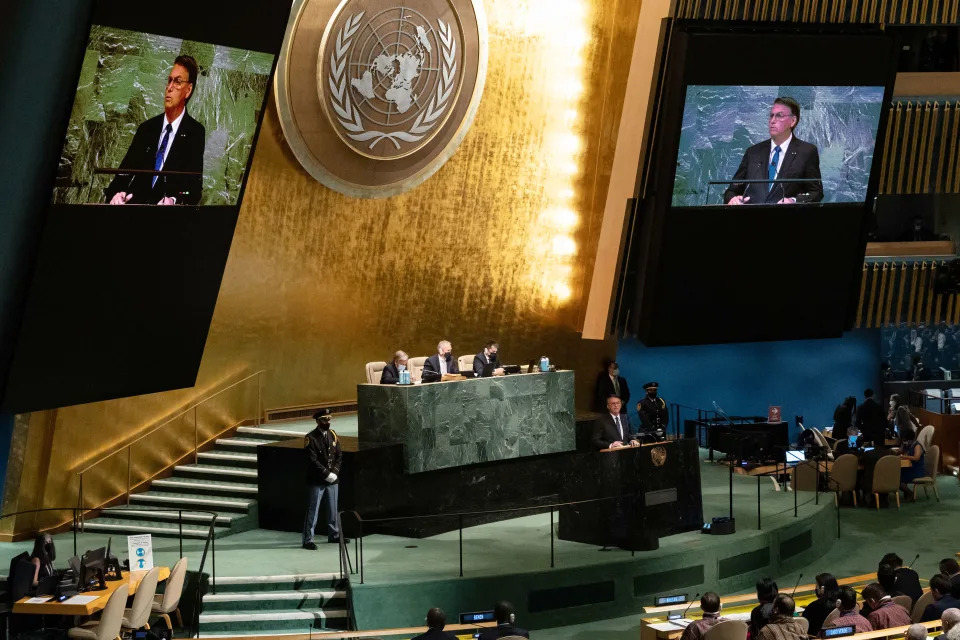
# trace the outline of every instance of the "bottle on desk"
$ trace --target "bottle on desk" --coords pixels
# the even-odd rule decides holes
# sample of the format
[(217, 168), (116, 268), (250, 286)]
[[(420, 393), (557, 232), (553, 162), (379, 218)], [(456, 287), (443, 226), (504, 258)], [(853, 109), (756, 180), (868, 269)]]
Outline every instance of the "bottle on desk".
[(540, 372), (548, 372), (550, 368), (550, 362), (548, 357), (544, 355), (540, 360)]
[(411, 384), (411, 377), (409, 369), (405, 369), (399, 372), (399, 378), (398, 383), (402, 385), (407, 385)]

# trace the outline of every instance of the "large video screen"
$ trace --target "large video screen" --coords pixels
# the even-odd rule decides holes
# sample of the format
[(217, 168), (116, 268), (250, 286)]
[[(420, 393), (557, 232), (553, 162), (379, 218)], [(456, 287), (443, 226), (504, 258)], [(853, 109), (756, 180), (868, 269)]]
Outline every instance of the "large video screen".
[(80, 77), (61, 156), (52, 201), (67, 204), (236, 205), (275, 56), (267, 53), (94, 24), (83, 57)]
[(863, 202), (866, 196), (884, 97), (885, 86), (748, 86), (690, 85), (686, 90), (672, 202), (673, 207), (720, 205), (835, 203)]

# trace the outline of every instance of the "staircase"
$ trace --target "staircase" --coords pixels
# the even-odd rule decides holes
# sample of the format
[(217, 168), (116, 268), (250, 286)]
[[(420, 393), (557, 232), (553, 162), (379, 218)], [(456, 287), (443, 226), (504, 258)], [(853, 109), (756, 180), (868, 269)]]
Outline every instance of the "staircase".
[(317, 573), (300, 575), (226, 577), (216, 577), (216, 594), (206, 593), (202, 600), (202, 612), (199, 620), (201, 638), (274, 635), (311, 634), (347, 630), (349, 621), (347, 593), (338, 573)]
[[(303, 436), (303, 432), (263, 427), (239, 427), (233, 437), (216, 439), (214, 449), (197, 453), (197, 464), (176, 465), (172, 476), (151, 481), (150, 490), (130, 495), (130, 505), (112, 508), (100, 517), (84, 521), (84, 530), (124, 535), (147, 533), (157, 536), (178, 537), (178, 512), (157, 509), (187, 509), (213, 511), (217, 514), (215, 538), (257, 528), (257, 464), (256, 449), (259, 445)], [(208, 533), (211, 515), (203, 513), (183, 513), (183, 537), (204, 539)]]

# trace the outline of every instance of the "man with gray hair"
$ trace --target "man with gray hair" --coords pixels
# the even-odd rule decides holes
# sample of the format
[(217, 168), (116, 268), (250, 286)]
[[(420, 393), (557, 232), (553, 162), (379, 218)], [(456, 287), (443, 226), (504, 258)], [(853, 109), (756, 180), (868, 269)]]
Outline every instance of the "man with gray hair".
[(927, 636), (927, 629), (925, 625), (917, 623), (909, 626), (905, 635), (905, 640), (926, 640)]
[(443, 340), (438, 343), (437, 349), (438, 353), (431, 356), (425, 361), (423, 370), (421, 376), (424, 382), (431, 382), (438, 381), (446, 374), (460, 374), (457, 361), (453, 356), (451, 343), (447, 340)]
[(944, 635), (952, 631), (957, 634), (960, 634), (960, 613), (960, 609), (956, 608), (951, 608), (945, 610), (941, 616), (941, 622)]

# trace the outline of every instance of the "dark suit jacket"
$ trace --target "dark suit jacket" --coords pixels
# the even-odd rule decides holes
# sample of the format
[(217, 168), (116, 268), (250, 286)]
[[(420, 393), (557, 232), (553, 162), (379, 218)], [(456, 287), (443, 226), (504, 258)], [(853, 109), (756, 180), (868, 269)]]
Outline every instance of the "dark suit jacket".
[[(597, 411), (606, 411), (606, 399), (612, 395), (617, 395), (614, 390), (613, 382), (608, 373), (605, 371), (598, 375), (596, 386), (596, 391)], [(626, 413), (629, 405), (630, 393), (627, 381), (624, 377), (618, 375), (618, 383), (620, 387), (620, 392), (619, 396), (622, 402), (621, 412)]]
[(901, 593), (910, 596), (914, 604), (923, 595), (923, 589), (920, 583), (918, 573), (910, 568), (900, 567), (895, 572), (895, 589)]
[(869, 398), (864, 401), (857, 410), (856, 420), (858, 429), (861, 431), (864, 441), (872, 441), (877, 446), (882, 447), (887, 424), (887, 420), (883, 409), (875, 399)]
[[(421, 375), (430, 372), (438, 373), (441, 371), (440, 367), (439, 354), (434, 354), (425, 361), (423, 371)], [(455, 356), (451, 355), (451, 359), (449, 363), (447, 363), (447, 373), (457, 374), (459, 373), (458, 362)], [(438, 381), (440, 376), (435, 376)]]
[[(797, 202), (819, 202), (824, 198), (821, 176), (818, 151), (815, 145), (803, 141), (794, 136), (790, 142), (780, 168), (778, 179), (810, 178), (810, 182), (773, 183), (773, 188), (769, 189), (769, 183), (732, 183), (724, 194), (724, 202), (727, 203), (736, 195), (750, 196), (750, 204), (775, 203), (786, 197), (797, 198)], [(733, 179), (766, 180), (768, 176), (768, 168), (772, 141), (768, 139), (747, 149)]]
[(456, 636), (449, 632), (435, 629), (431, 629), (426, 632), (413, 638), (412, 640), (456, 640)]
[(510, 636), (519, 636), (529, 638), (529, 632), (523, 629), (510, 624), (501, 624), (496, 627), (485, 629), (480, 632), (479, 640), (495, 640), (499, 638)]
[[(202, 193), (202, 176), (159, 176), (155, 186), (151, 186), (153, 176), (146, 174), (124, 175), (118, 173), (104, 193), (107, 203), (118, 192), (134, 193), (130, 204), (157, 204), (164, 196), (175, 197), (177, 204), (195, 205), (199, 203)], [(168, 140), (169, 151), (161, 171), (173, 171), (202, 172), (205, 141), (205, 128), (189, 114), (185, 113), (172, 142)], [(139, 126), (123, 160), (118, 168), (153, 170), (164, 124), (164, 115), (160, 114), (144, 122)]]
[(960, 608), (960, 600), (950, 595), (946, 595), (940, 600), (934, 602), (926, 606), (921, 618), (921, 622), (927, 622), (935, 620), (939, 620), (942, 616), (943, 612), (950, 608)]
[[(477, 377), (482, 376), (484, 366), (488, 363), (487, 359), (482, 351), (475, 355), (473, 363), (473, 370)], [(496, 366), (500, 366), (498, 362)]]
[(389, 363), (383, 368), (380, 384), (397, 384), (399, 380), (399, 372), (397, 367), (394, 363)]
[(607, 449), (614, 441), (620, 441), (627, 445), (634, 435), (630, 424), (629, 417), (625, 414), (621, 414), (620, 418), (624, 433), (622, 439), (612, 417), (610, 414), (605, 412), (604, 414), (595, 420), (593, 429), (592, 442), (596, 449)]

